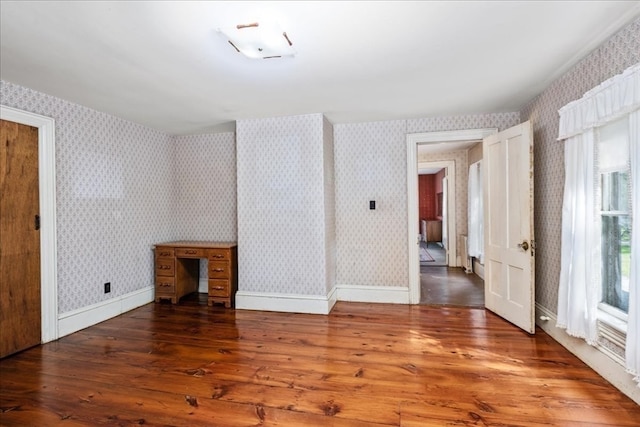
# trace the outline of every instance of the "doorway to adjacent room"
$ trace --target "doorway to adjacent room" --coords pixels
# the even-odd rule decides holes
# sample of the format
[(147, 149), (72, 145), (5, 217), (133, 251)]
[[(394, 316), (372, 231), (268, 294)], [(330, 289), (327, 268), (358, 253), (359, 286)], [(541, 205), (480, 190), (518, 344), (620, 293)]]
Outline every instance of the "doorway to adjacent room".
[[(430, 163), (440, 161), (452, 161), (454, 170), (466, 167), (464, 160), (458, 165), (453, 161), (453, 157), (444, 154), (454, 151), (467, 150), (487, 136), (496, 133), (498, 129), (473, 129), (469, 130), (407, 134), (408, 198), (408, 230), (410, 275), (410, 299), (412, 303), (440, 305), (484, 306), (484, 282), (479, 276), (467, 273), (468, 269), (463, 267), (466, 263), (462, 253), (467, 250), (457, 244), (464, 237), (457, 232), (451, 232), (450, 227), (465, 219), (456, 220), (458, 215), (452, 214), (448, 225), (442, 229), (448, 232), (449, 259), (445, 266), (431, 266), (433, 262), (421, 262), (420, 253), (423, 246), (421, 235), (422, 224), (420, 220), (418, 181), (420, 169)], [(447, 203), (442, 203), (443, 209), (447, 208), (453, 213), (459, 212), (451, 203), (467, 195), (460, 194), (460, 189), (467, 188), (462, 169), (459, 174), (452, 171), (447, 186), (449, 195)], [(435, 259), (427, 239), (426, 251)], [(457, 175), (460, 175), (460, 185), (454, 185)], [(429, 150), (429, 155), (424, 156), (424, 150)], [(443, 211), (442, 220), (447, 217)]]

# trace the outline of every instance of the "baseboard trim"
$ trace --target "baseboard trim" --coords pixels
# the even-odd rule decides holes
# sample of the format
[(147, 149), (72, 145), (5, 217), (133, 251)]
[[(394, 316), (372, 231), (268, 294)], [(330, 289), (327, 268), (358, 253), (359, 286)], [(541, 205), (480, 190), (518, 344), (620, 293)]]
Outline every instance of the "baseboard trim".
[(410, 300), (409, 287), (377, 286), (349, 285), (337, 285), (337, 301), (343, 301), (356, 302), (379, 303), (409, 304)]
[(473, 259), (473, 272), (479, 277), (484, 280), (484, 265), (480, 263), (478, 259), (474, 258)]
[(61, 314), (58, 319), (58, 326), (59, 338), (94, 325), (146, 304), (154, 300), (154, 287), (150, 286), (136, 291), (76, 310)]
[(640, 389), (637, 384), (633, 381), (632, 375), (628, 374), (624, 367), (596, 347), (589, 345), (582, 339), (576, 338), (569, 335), (562, 329), (557, 327), (557, 317), (554, 313), (542, 306), (536, 303), (536, 324), (555, 340), (590, 367), (623, 393), (640, 405)]
[(237, 309), (299, 313), (312, 314), (328, 314), (336, 303), (336, 292), (334, 287), (327, 296), (314, 296), (261, 293), (238, 291), (235, 298), (235, 308)]

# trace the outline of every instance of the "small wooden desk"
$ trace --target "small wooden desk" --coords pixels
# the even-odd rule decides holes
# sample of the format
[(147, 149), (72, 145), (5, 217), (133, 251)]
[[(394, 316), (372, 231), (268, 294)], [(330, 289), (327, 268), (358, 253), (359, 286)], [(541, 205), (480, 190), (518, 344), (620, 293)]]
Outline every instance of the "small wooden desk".
[(158, 302), (162, 299), (170, 299), (173, 304), (178, 303), (181, 297), (190, 293), (198, 291), (199, 279), (199, 259), (208, 259), (208, 305), (218, 302), (224, 303), (227, 308), (233, 307), (237, 288), (237, 242), (176, 241), (154, 244), (155, 260), (155, 301)]
[(427, 220), (426, 230), (427, 242), (442, 242), (442, 220)]

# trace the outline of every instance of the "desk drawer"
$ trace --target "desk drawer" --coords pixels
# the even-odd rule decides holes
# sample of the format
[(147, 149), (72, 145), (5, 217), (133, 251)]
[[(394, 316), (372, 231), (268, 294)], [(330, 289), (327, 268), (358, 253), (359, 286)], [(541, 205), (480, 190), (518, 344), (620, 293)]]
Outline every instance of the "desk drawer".
[(230, 294), (230, 285), (228, 280), (209, 280), (208, 285), (208, 293), (209, 297), (228, 297)]
[(162, 257), (173, 258), (174, 256), (174, 248), (172, 248), (159, 246), (155, 248), (155, 256), (158, 257)]
[(171, 295), (175, 294), (175, 287), (174, 278), (172, 277), (162, 278), (164, 277), (157, 277), (156, 280), (156, 294), (166, 295), (165, 294)]
[(175, 248), (176, 257), (181, 258), (207, 258), (206, 249), (200, 248)]
[(208, 274), (210, 279), (228, 279), (230, 276), (230, 266), (229, 262), (225, 261), (209, 261), (209, 265)]
[(155, 266), (157, 276), (166, 276), (173, 277), (175, 274), (175, 264), (174, 259), (170, 258), (156, 258), (156, 268)]
[(209, 252), (209, 256), (208, 257), (210, 262), (213, 261), (217, 261), (228, 260), (231, 258), (230, 251), (229, 249), (217, 248), (212, 248), (207, 252)]

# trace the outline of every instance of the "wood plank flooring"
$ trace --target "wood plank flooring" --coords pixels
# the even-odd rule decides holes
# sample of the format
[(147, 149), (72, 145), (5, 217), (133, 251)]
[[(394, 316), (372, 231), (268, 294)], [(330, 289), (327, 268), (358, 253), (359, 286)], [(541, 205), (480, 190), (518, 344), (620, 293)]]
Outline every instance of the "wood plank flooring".
[(421, 304), (434, 305), (455, 306), (481, 308), (484, 307), (484, 282), (480, 277), (475, 274), (467, 274), (461, 267), (454, 267), (438, 266), (434, 267), (428, 266), (420, 266), (420, 272), (421, 294)]
[(224, 309), (220, 306), (207, 307), (205, 295), (186, 297), (177, 307), (167, 303), (150, 304), (58, 340), (0, 360), (0, 425), (7, 426), (168, 425), (187, 426), (639, 426), (640, 407), (540, 330), (532, 337), (484, 309), (338, 302), (329, 316)]

